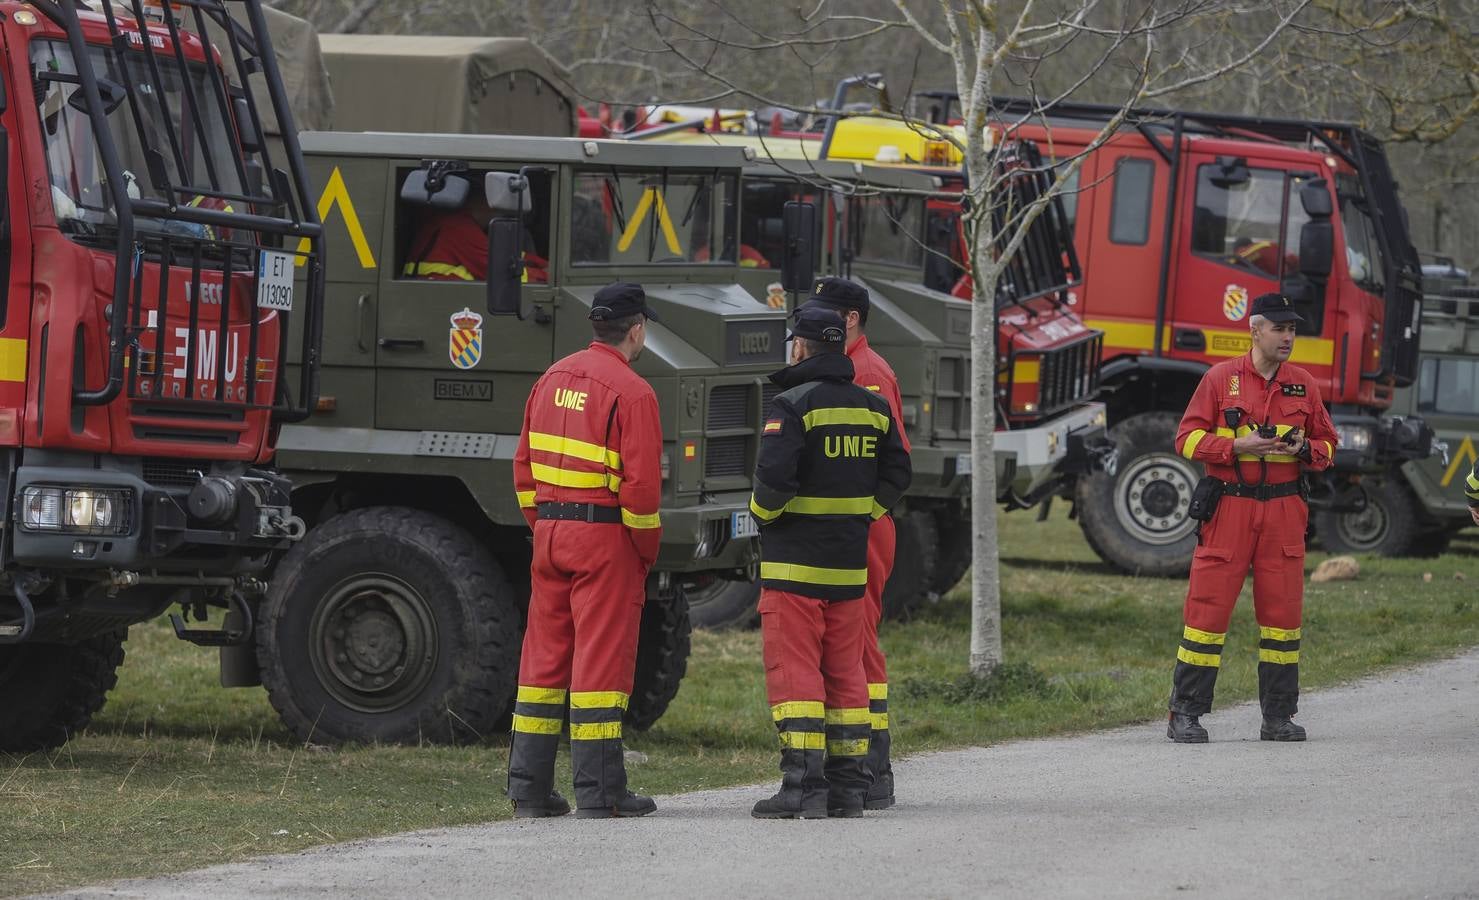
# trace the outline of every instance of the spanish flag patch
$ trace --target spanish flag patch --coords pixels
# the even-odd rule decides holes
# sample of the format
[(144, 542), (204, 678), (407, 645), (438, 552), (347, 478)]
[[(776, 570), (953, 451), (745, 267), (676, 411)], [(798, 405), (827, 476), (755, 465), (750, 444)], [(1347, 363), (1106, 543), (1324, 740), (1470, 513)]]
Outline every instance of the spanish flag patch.
[(780, 433), (782, 426), (782, 422), (778, 419), (766, 421), (763, 429), (764, 433)]

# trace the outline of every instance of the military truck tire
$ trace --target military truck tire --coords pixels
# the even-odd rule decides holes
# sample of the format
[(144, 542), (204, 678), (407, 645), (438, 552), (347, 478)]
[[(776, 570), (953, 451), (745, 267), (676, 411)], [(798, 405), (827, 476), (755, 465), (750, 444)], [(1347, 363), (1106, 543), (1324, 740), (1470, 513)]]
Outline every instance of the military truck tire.
[(284, 723), (300, 740), (321, 743), (451, 743), (490, 735), (514, 693), (520, 647), (520, 617), (514, 591), (494, 557), (463, 529), (429, 512), (393, 507), (371, 507), (343, 513), (318, 525), (286, 554), (273, 575), (259, 617), (256, 648), (264, 686)]
[(685, 592), (688, 602), (690, 620), (693, 628), (717, 631), (747, 627), (756, 618), (760, 589), (759, 581), (730, 580), (708, 575), (705, 581), (686, 587)]
[(125, 628), (90, 637), (74, 644), (61, 645), (34, 643), (0, 646), (0, 752), (23, 753), (59, 747), (87, 727), (93, 715), (104, 705), (107, 693), (117, 682), (116, 672), (124, 658)]
[(1113, 477), (1100, 470), (1078, 478), (1075, 503), (1080, 525), (1091, 548), (1107, 563), (1130, 574), (1176, 577), (1189, 573), (1192, 552), (1196, 544), (1195, 522), (1186, 515), (1193, 488), (1202, 475), (1201, 467), (1179, 456), (1173, 445), (1180, 417), (1170, 412), (1151, 412), (1134, 415), (1111, 428), (1111, 437), (1118, 450), (1118, 467)]
[(648, 730), (663, 715), (678, 692), (691, 650), (691, 626), (688, 603), (684, 592), (680, 589), (669, 598), (650, 598), (644, 606), (639, 634), (639, 642), (633, 688), (624, 720), (627, 726), (638, 731)]
[(932, 588), (932, 579), (938, 566), (939, 538), (933, 512), (926, 510), (912, 510), (895, 517), (896, 531), (896, 546), (893, 570), (883, 592), (883, 619), (898, 620), (905, 618), (921, 604)]
[(968, 509), (952, 505), (935, 510), (935, 522), (939, 540), (938, 558), (931, 581), (930, 591), (943, 595), (956, 587), (969, 569), (972, 561), (972, 525)]
[(1366, 485), (1368, 502), (1365, 510), (1354, 513), (1320, 512), (1316, 514), (1316, 532), (1323, 548), (1334, 554), (1369, 554), (1387, 557), (1421, 555), (1420, 537), (1423, 527), (1419, 519), (1418, 500), (1405, 485), (1395, 479), (1385, 478), (1376, 486)]

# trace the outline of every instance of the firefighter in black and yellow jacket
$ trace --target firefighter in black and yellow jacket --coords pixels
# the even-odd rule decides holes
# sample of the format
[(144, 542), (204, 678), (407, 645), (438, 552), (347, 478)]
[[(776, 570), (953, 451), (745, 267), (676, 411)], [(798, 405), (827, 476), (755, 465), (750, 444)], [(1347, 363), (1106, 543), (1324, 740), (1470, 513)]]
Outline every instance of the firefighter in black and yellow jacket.
[(1477, 461), (1466, 479), (1466, 495), (1472, 519), (1476, 525), (1479, 525), (1479, 461)]
[(812, 818), (861, 816), (870, 781), (866, 763), (871, 723), (863, 650), (869, 627), (866, 603), (868, 533), (871, 522), (885, 514), (910, 484), (911, 468), (898, 425), (885, 398), (854, 384), (854, 367), (844, 351), (844, 321), (833, 310), (809, 306), (797, 311), (793, 332), (792, 365), (771, 377), (784, 391), (774, 400), (764, 425), (750, 508), (761, 528), (761, 617), (767, 692), (781, 744), (782, 785), (775, 797), (757, 802), (752, 814), (758, 818)]

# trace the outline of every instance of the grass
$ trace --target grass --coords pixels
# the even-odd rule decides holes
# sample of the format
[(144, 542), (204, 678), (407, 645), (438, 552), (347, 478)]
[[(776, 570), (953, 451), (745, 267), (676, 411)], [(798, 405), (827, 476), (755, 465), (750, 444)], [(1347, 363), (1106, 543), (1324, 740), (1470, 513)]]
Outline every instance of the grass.
[[(163, 621), (133, 628), (118, 686), (88, 733), (51, 753), (0, 759), (0, 896), (173, 871), (378, 834), (504, 818), (505, 739), (467, 747), (303, 747), (287, 735), (260, 691), (217, 688), (214, 655), (177, 642)], [(884, 626), (894, 684), (891, 715), (898, 754), (1098, 728), (1156, 718), (1163, 713), (1185, 582), (1118, 576), (1099, 563), (1060, 510), (1045, 524), (1018, 513), (1003, 520), (1003, 628), (1008, 664), (989, 680), (965, 678), (970, 600), (962, 589), (921, 610), (910, 622)], [(1436, 658), (1479, 643), (1479, 605), (1462, 576), (1479, 579), (1479, 540), (1468, 536), (1436, 560), (1365, 560), (1359, 581), (1307, 587), (1303, 685), (1324, 686), (1388, 667)], [(763, 691), (758, 633), (696, 634), (688, 679), (670, 711), (653, 730), (628, 741), (648, 759), (630, 768), (634, 788), (656, 794), (773, 779), (776, 754)], [(1256, 631), (1246, 590), (1233, 622), (1218, 688), (1221, 703), (1249, 699), (1256, 694)]]

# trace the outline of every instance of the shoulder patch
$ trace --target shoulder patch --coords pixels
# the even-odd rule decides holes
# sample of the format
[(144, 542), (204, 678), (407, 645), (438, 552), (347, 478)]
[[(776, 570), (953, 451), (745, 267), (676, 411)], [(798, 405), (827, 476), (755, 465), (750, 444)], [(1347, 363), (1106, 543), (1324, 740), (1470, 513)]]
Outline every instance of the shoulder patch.
[(782, 420), (778, 419), (773, 419), (765, 422), (764, 429), (763, 428), (764, 433), (779, 433), (782, 429)]
[(1303, 384), (1285, 384), (1281, 386), (1282, 394), (1288, 396), (1302, 397), (1306, 396), (1306, 386)]
[(1235, 374), (1229, 376), (1227, 384), (1227, 393), (1229, 397), (1237, 397), (1240, 393), (1240, 376)]

